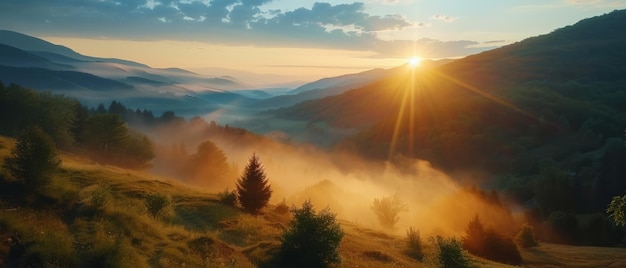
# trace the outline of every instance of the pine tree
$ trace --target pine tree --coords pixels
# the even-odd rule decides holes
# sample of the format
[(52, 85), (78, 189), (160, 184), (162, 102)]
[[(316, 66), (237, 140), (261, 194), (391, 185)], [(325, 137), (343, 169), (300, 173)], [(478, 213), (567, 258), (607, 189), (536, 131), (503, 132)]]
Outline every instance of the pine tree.
[(56, 151), (55, 145), (51, 137), (44, 132), (37, 126), (33, 126), (25, 129), (17, 139), (16, 145), (12, 151), (10, 156), (5, 159), (4, 167), (15, 178), (22, 181), (25, 185), (31, 189), (36, 190), (41, 188), (48, 184), (55, 172), (59, 169), (61, 161)]
[(255, 153), (253, 154), (245, 168), (244, 173), (238, 181), (236, 186), (238, 199), (244, 210), (255, 215), (261, 209), (266, 206), (271, 196), (272, 192), (271, 188), (262, 165)]

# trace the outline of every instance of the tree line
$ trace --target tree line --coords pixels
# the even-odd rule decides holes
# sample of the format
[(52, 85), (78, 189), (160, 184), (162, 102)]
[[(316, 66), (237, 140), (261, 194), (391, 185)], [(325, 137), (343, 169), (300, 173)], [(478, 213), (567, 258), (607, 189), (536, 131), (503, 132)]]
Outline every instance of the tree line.
[(119, 115), (106, 111), (90, 109), (83, 105), (75, 99), (46, 92), (39, 92), (13, 84), (6, 86), (0, 83), (0, 135), (15, 137), (28, 127), (33, 126), (40, 128), (43, 133), (50, 136), (56, 147), (71, 152), (87, 156), (91, 159), (100, 163), (116, 165), (129, 168), (143, 168), (154, 156), (152, 144), (148, 137), (130, 128)]

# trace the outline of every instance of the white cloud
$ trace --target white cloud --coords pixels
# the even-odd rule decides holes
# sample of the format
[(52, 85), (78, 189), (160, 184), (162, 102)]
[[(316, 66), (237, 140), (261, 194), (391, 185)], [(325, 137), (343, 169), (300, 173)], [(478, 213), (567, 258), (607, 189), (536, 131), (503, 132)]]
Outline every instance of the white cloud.
[(456, 18), (449, 16), (437, 14), (431, 17), (433, 19), (442, 21), (447, 22), (452, 22), (456, 20)]

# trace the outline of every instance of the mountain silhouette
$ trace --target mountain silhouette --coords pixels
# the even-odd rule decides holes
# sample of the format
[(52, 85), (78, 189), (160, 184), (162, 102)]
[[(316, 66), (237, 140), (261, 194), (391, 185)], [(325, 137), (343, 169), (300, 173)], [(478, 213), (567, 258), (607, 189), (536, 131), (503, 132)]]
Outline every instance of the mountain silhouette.
[(626, 11), (621, 10), (585, 20), (541, 36), (532, 37), (510, 45), (461, 59), (430, 69), (399, 68), (390, 76), (369, 85), (337, 95), (310, 101), (270, 112), (278, 118), (329, 126), (339, 129), (350, 129), (358, 133), (347, 137), (335, 147), (353, 151), (372, 158), (391, 160), (399, 156), (425, 159), (444, 169), (481, 169), (488, 173), (516, 172), (523, 173), (537, 171), (539, 159), (550, 159), (573, 169), (592, 151), (603, 157), (608, 154), (606, 146), (616, 139), (622, 140), (626, 117), (626, 44)]

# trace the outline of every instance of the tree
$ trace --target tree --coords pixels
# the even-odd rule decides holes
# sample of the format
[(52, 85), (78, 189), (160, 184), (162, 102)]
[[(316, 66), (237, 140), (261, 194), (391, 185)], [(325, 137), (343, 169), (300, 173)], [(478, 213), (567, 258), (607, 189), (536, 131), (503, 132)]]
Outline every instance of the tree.
[(236, 186), (238, 199), (244, 210), (250, 213), (255, 214), (259, 212), (259, 210), (266, 206), (271, 196), (272, 192), (270, 185), (265, 173), (264, 169), (257, 156), (253, 154), (245, 168), (244, 173), (238, 181)]
[(186, 170), (192, 178), (193, 177), (198, 182), (213, 182), (214, 184), (217, 182), (222, 182), (228, 178), (230, 171), (226, 156), (223, 151), (212, 142), (207, 140), (199, 145), (196, 153), (190, 156)]
[(374, 199), (371, 209), (373, 210), (382, 226), (389, 229), (393, 229), (395, 225), (399, 219), (399, 213), (407, 210), (407, 205), (401, 201), (399, 196), (397, 193), (392, 196), (379, 199)]
[(606, 211), (609, 215), (609, 217), (613, 219), (617, 226), (625, 226), (626, 224), (626, 194), (622, 196), (616, 196), (612, 198), (611, 202), (610, 202)]
[(466, 235), (463, 239), (463, 248), (474, 254), (478, 255), (480, 256), (485, 254), (483, 252), (485, 247), (484, 240), (486, 235), (486, 231), (484, 225), (477, 213), (472, 220), (471, 219), (466, 228)]
[(528, 248), (537, 246), (539, 244), (538, 243), (535, 237), (534, 230), (533, 226), (532, 226), (528, 224), (524, 224), (521, 229), (517, 234), (515, 238), (516, 241), (518, 245), (524, 248)]
[(477, 214), (468, 224), (466, 231), (467, 235), (463, 240), (462, 247), (472, 254), (494, 261), (516, 265), (522, 264), (522, 258), (513, 240), (498, 233), (492, 229), (485, 229), (485, 228)]
[(148, 210), (149, 214), (154, 218), (156, 218), (160, 211), (166, 207), (170, 204), (170, 202), (169, 198), (162, 194), (156, 193), (154, 193), (147, 196), (146, 195), (145, 201), (145, 205)]
[(85, 142), (88, 148), (102, 157), (105, 158), (109, 157), (112, 152), (119, 151), (129, 136), (127, 127), (121, 119), (119, 115), (111, 114), (98, 114), (89, 118), (86, 123), (85, 138)]
[(45, 133), (37, 126), (26, 127), (18, 137), (16, 144), (11, 153), (10, 157), (5, 159), (4, 168), (15, 178), (24, 182), (27, 187), (35, 190), (39, 189), (48, 184), (51, 178), (60, 166), (61, 161), (57, 154), (55, 145), (51, 137)]
[(325, 267), (333, 263), (340, 263), (339, 245), (344, 235), (344, 233), (339, 224), (336, 220), (336, 216), (327, 208), (316, 214), (313, 206), (310, 201), (305, 201), (300, 209), (293, 208), (294, 219), (290, 222), (290, 226), (283, 234), (281, 238), (282, 243), (280, 248), (279, 259), (282, 267)]
[(463, 249), (460, 241), (453, 237), (453, 238), (446, 239), (440, 236), (435, 237), (437, 238), (431, 238), (433, 243), (438, 248), (439, 252), (437, 260), (441, 267), (448, 268), (454, 268), (473, 267), (472, 261)]
[(423, 252), (421, 239), (419, 231), (411, 227), (406, 231), (407, 237), (407, 247), (406, 254), (411, 257), (415, 259), (420, 261), (423, 260), (424, 255)]

